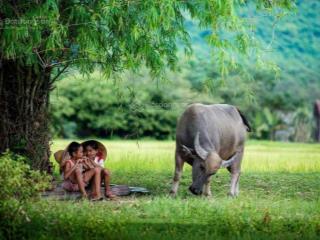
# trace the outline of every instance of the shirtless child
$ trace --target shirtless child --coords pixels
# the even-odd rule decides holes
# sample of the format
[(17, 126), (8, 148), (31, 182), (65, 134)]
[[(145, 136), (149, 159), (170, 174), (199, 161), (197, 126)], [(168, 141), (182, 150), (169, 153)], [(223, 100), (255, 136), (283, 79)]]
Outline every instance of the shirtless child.
[(102, 199), (100, 191), (101, 181), (101, 170), (98, 166), (94, 166), (90, 168), (86, 168), (85, 162), (86, 160), (83, 154), (83, 147), (78, 142), (73, 142), (69, 145), (67, 150), (70, 156), (70, 159), (65, 160), (61, 167), (63, 172), (64, 180), (63, 184), (64, 188), (68, 191), (80, 191), (83, 198), (88, 198), (87, 192), (86, 192), (85, 188), (88, 184), (93, 177), (93, 189), (91, 199), (93, 201)]
[(91, 141), (86, 141), (84, 145), (84, 151), (86, 156), (92, 164), (94, 164), (95, 167), (99, 167), (101, 172), (101, 175), (103, 179), (105, 187), (105, 195), (107, 198), (111, 198), (111, 199), (116, 197), (112, 192), (110, 188), (110, 171), (107, 169), (103, 167), (104, 160), (99, 156), (99, 147), (96, 141), (90, 140)]

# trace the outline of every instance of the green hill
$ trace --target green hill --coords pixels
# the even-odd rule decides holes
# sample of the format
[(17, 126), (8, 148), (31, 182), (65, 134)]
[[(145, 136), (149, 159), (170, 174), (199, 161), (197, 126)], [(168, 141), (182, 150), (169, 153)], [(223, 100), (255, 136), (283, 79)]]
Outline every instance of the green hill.
[[(317, 76), (319, 76), (320, 58), (320, 1), (314, 0), (299, 0), (297, 3), (297, 13), (291, 13), (278, 20), (274, 17), (259, 14), (253, 9), (248, 10), (247, 15), (254, 16), (253, 20), (256, 24), (256, 37), (262, 41), (263, 45), (266, 49), (265, 52), (278, 64), (282, 67), (285, 72), (289, 70), (291, 71), (298, 70), (311, 71)], [(191, 36), (193, 48), (197, 51), (197, 56), (207, 57), (209, 53), (209, 47), (205, 39), (211, 32), (209, 29), (200, 29), (195, 22), (191, 20), (186, 22), (186, 26)], [(288, 64), (287, 60), (290, 60), (293, 64)], [(297, 63), (299, 66), (292, 66)]]

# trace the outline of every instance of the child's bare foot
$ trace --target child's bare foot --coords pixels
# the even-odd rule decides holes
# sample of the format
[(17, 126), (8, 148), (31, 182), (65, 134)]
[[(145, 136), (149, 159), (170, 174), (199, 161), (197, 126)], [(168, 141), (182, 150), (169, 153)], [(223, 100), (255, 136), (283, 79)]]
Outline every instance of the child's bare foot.
[(103, 197), (100, 195), (93, 195), (90, 200), (93, 201), (98, 201), (103, 200)]
[(115, 199), (118, 197), (111, 192), (113, 191), (106, 191), (105, 196), (110, 199)]
[(91, 200), (95, 201), (101, 199), (102, 198), (101, 194), (97, 193), (93, 193), (95, 192), (91, 193), (90, 197), (90, 201)]
[(83, 194), (79, 196), (75, 199), (80, 200), (87, 200), (88, 199), (88, 195), (87, 194)]

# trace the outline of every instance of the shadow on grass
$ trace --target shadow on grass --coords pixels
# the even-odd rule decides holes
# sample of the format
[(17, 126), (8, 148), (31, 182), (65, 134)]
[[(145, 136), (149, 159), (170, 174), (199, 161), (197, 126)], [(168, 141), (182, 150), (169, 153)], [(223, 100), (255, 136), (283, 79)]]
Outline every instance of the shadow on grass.
[(286, 220), (280, 221), (270, 224), (264, 224), (260, 222), (249, 221), (236, 224), (233, 221), (226, 225), (225, 221), (219, 222), (219, 219), (213, 219), (212, 224), (154, 223), (126, 223), (116, 222), (108, 224), (102, 223), (99, 225), (93, 226), (89, 223), (69, 225), (65, 219), (65, 226), (48, 224), (46, 227), (43, 222), (34, 222), (26, 226), (21, 226), (21, 231), (17, 231), (11, 237), (17, 239), (21, 238), (26, 239), (319, 239), (320, 235), (320, 230), (303, 222), (291, 222)]

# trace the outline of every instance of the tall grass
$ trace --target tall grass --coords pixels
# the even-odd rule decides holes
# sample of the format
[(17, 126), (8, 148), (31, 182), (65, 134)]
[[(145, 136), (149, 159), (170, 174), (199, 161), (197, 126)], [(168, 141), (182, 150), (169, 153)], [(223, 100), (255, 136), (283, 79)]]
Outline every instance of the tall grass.
[[(288, 172), (293, 173), (320, 172), (320, 146), (316, 144), (284, 143), (278, 142), (256, 141), (248, 141), (245, 151), (242, 167), (242, 172)], [(173, 172), (174, 162), (174, 155), (175, 143), (172, 141), (109, 141), (101, 140), (107, 146), (108, 152), (108, 158), (106, 166), (114, 170), (139, 170), (162, 171), (169, 171)], [(64, 149), (70, 141), (64, 140), (54, 141), (52, 150)]]

